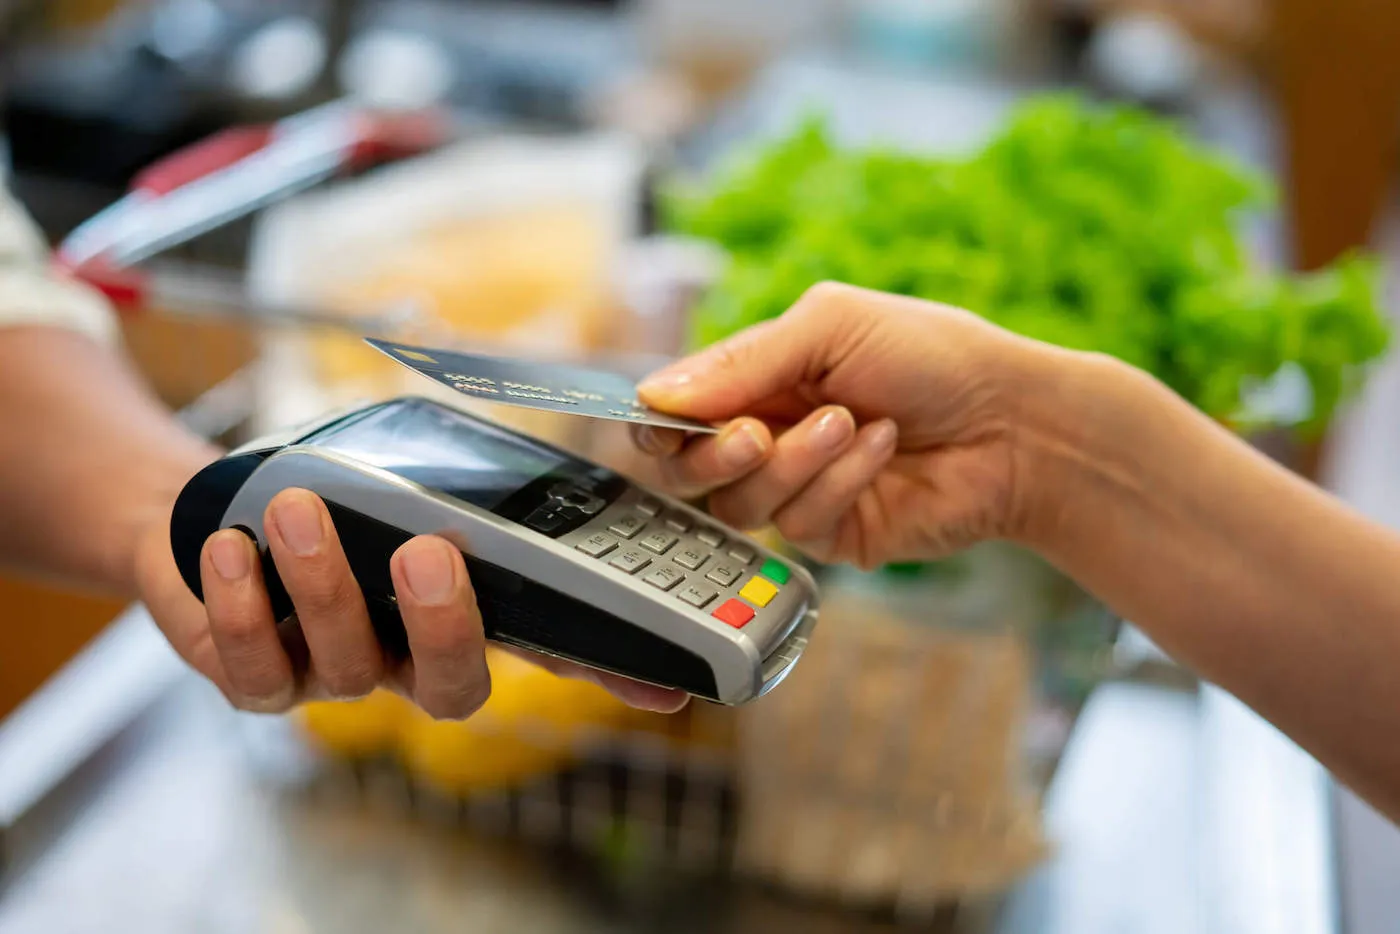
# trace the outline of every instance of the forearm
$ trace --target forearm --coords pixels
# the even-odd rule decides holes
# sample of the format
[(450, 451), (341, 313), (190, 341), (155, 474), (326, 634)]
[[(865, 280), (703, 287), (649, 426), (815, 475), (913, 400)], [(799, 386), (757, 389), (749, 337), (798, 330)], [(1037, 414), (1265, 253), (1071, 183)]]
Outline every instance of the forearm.
[(1025, 473), (1036, 473), (1040, 498), (1026, 538), (1057, 565), (1201, 674), (1234, 693), (1306, 747), (1345, 780), (1397, 817), (1400, 810), (1400, 656), (1400, 539), (1263, 457), (1141, 373), (1108, 361), (1052, 354), (1042, 361), (1042, 392), (1028, 401)]
[(182, 484), (217, 452), (180, 427), (117, 354), (84, 336), (60, 328), (20, 327), (0, 330), (0, 532), (0, 564), (124, 595), (132, 593), (132, 547), (137, 534), (153, 521), (164, 521)]

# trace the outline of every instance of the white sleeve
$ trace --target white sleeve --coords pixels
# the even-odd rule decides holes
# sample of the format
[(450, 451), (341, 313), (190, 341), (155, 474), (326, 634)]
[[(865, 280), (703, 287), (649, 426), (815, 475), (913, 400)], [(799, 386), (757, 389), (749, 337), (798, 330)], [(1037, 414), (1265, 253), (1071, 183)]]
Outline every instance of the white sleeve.
[(0, 327), (31, 324), (65, 327), (85, 333), (102, 342), (112, 344), (119, 338), (116, 320), (106, 300), (96, 291), (52, 272), (49, 266), (49, 253), (41, 235), (22, 207), (7, 190), (0, 188)]

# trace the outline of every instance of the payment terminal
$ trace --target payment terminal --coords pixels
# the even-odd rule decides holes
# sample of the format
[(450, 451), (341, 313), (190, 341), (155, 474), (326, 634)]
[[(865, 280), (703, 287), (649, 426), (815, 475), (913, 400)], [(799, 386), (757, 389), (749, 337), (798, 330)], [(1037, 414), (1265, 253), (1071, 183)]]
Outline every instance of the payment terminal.
[(283, 620), (294, 611), (267, 549), (262, 517), (272, 497), (289, 486), (311, 490), (325, 500), (385, 650), (405, 657), (408, 644), (395, 602), (388, 566), (393, 551), (416, 534), (440, 534), (463, 550), (489, 638), (730, 705), (752, 701), (780, 683), (801, 656), (817, 618), (818, 590), (806, 569), (777, 555), (697, 509), (636, 485), (620, 475), (497, 424), (427, 399), (407, 397), (372, 405), (244, 446), (206, 468), (186, 485), (173, 511), (171, 534), (176, 561), (187, 585), (201, 597), (200, 554), (207, 537), (221, 528), (239, 528), (258, 542), (274, 611)]

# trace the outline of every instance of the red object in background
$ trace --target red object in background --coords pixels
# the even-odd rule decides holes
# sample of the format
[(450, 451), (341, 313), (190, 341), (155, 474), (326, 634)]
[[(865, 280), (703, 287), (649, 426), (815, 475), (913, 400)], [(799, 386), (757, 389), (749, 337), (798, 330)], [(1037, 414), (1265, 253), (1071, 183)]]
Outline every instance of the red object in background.
[(58, 267), (103, 292), (121, 312), (129, 314), (147, 303), (159, 283), (133, 267), (136, 263), (255, 210), (276, 199), (314, 185), (331, 176), (418, 154), (443, 144), (453, 136), (449, 116), (439, 111), (382, 112), (336, 103), (268, 125), (233, 128), (168, 157), (138, 174), (128, 195), (74, 231), (57, 252)]
[(265, 148), (272, 140), (275, 127), (271, 125), (232, 128), (174, 154), (139, 173), (134, 180), (130, 190), (153, 196), (169, 194), (220, 169), (230, 166)]
[(149, 286), (148, 277), (138, 270), (113, 268), (98, 260), (84, 266), (80, 271), (65, 266), (61, 261), (56, 264), (60, 274), (76, 278), (102, 293), (120, 314), (128, 314), (143, 306), (149, 297)]

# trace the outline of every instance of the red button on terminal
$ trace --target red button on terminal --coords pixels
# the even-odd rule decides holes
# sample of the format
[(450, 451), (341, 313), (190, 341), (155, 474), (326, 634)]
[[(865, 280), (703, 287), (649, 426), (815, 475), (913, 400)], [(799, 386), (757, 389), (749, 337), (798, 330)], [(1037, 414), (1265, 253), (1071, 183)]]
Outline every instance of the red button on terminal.
[(753, 619), (755, 615), (754, 609), (737, 599), (731, 599), (722, 605), (713, 613), (714, 617), (735, 628), (741, 628)]

